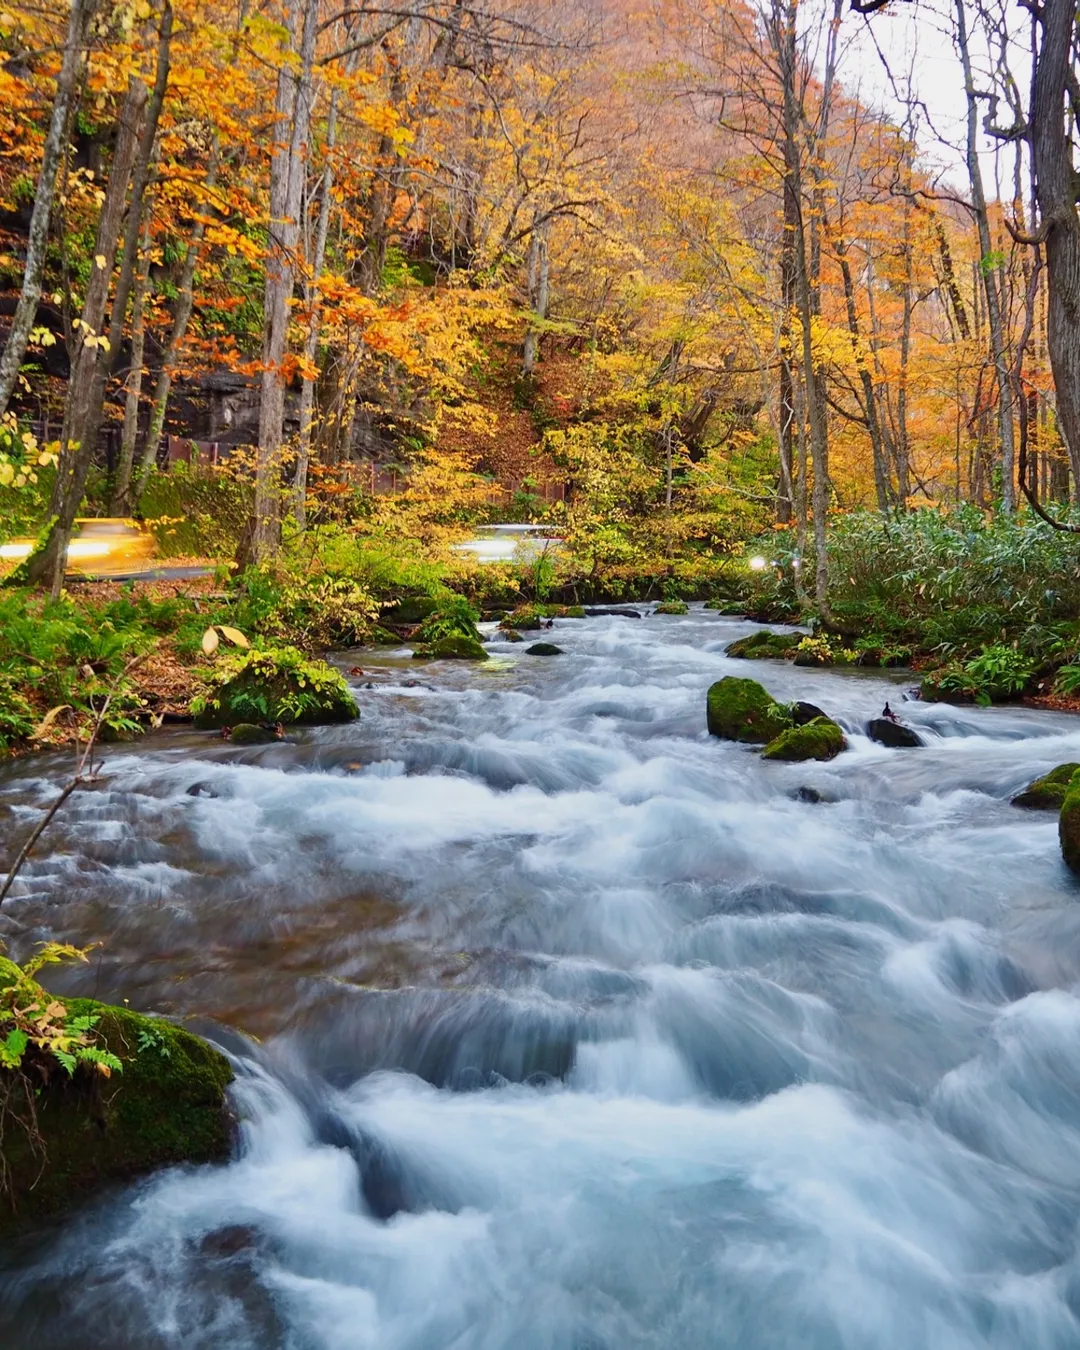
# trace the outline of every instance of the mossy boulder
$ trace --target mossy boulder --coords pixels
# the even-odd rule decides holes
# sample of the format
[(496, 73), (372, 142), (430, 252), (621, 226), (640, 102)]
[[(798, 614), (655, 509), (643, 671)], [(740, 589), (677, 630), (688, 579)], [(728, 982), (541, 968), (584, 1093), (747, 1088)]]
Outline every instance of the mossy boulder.
[(1063, 858), (1068, 867), (1076, 874), (1080, 875), (1080, 769), (1071, 778), (1066, 790), (1059, 817), (1059, 840)]
[(689, 614), (689, 607), (687, 602), (677, 600), (664, 602), (656, 606), (653, 612), (657, 615), (666, 615), (683, 616)]
[(533, 644), (526, 649), (526, 654), (534, 656), (555, 656), (563, 654), (563, 649), (555, 644), (547, 642), (539, 642)]
[(783, 659), (792, 653), (802, 640), (799, 634), (779, 634), (766, 630), (760, 630), (748, 636), (734, 641), (726, 649), (726, 656), (738, 659)]
[(246, 723), (318, 724), (348, 722), (359, 717), (357, 706), (341, 673), (323, 661), (308, 657), (293, 647), (243, 652), (220, 660), (205, 676), (203, 688), (190, 704), (196, 727), (209, 728)]
[(788, 729), (767, 744), (763, 752), (763, 758), (776, 761), (799, 762), (810, 760), (827, 761), (833, 759), (846, 748), (847, 743), (841, 727), (837, 723), (826, 717), (818, 717), (806, 724)]
[(432, 642), (418, 646), (413, 652), (413, 657), (417, 659), (443, 659), (484, 661), (489, 659), (489, 654), (481, 641), (463, 634), (444, 637)]
[[(70, 1210), (107, 1185), (127, 1181), (171, 1164), (223, 1162), (230, 1156), (234, 1123), (225, 1094), (233, 1075), (227, 1059), (211, 1045), (170, 1022), (84, 999), (63, 1000), (72, 1014), (96, 1014), (95, 1041), (122, 1061), (122, 1071), (105, 1078), (89, 1065), (80, 1065), (71, 1077), (58, 1068), (43, 1082), (0, 1070), (0, 1092), (4, 1097), (3, 1141), (6, 1184), (0, 1188), (0, 1235)], [(15, 1116), (27, 1118), (28, 1092), (32, 1093), (36, 1134), (23, 1127)]]
[(709, 687), (707, 698), (707, 726), (711, 735), (743, 743), (764, 745), (772, 741), (792, 725), (788, 709), (776, 702), (760, 684), (753, 680), (727, 676)]
[(229, 736), (230, 743), (242, 746), (269, 744), (278, 740), (278, 736), (274, 730), (260, 725), (248, 723), (240, 723), (230, 729)]
[(726, 599), (712, 599), (707, 601), (703, 607), (707, 610), (718, 611), (721, 615), (732, 616), (740, 616), (744, 614), (746, 609), (745, 601)]
[(1066, 763), (1055, 768), (1045, 775), (1033, 781), (1020, 793), (1012, 799), (1012, 805), (1025, 809), (1061, 811), (1071, 779), (1080, 767), (1078, 763)]

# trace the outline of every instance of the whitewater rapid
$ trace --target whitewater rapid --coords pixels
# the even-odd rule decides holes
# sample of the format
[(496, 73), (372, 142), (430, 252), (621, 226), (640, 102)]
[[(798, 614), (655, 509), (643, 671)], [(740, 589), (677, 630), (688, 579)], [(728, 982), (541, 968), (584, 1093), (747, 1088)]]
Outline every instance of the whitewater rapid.
[[(55, 987), (200, 1020), (234, 1058), (241, 1140), (229, 1166), (169, 1171), (101, 1200), (59, 1229), (34, 1235), (0, 1255), (0, 1346), (12, 1350), (764, 1350), (1077, 1350), (1080, 1342), (1080, 888), (1060, 863), (1054, 817), (1012, 809), (1008, 798), (1044, 770), (1080, 756), (1080, 719), (1020, 709), (961, 709), (901, 702), (911, 677), (730, 661), (724, 647), (756, 626), (694, 608), (686, 618), (654, 615), (556, 622), (561, 657), (535, 658), (495, 635), (486, 667), (346, 654), (362, 715), (356, 725), (301, 732), (294, 743), (242, 750), (193, 732), (109, 751), (102, 786), (73, 797), (0, 916), (0, 934), (18, 957), (44, 938), (104, 945)], [(810, 699), (845, 725), (851, 748), (831, 764), (777, 765), (704, 732), (705, 689), (723, 674), (753, 675), (779, 697)], [(10, 852), (53, 793), (67, 763), (41, 758), (0, 773), (0, 852)], [(887, 699), (925, 736), (924, 749), (886, 750), (861, 733)]]

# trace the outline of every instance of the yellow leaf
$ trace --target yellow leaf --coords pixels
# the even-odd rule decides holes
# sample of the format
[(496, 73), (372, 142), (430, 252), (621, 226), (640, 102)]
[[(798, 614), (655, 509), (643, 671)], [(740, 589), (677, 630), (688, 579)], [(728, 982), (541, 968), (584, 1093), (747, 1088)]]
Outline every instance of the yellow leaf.
[(99, 254), (95, 256), (95, 262), (98, 269), (103, 270), (106, 268), (107, 262), (105, 255)]
[(234, 627), (226, 625), (218, 625), (219, 632), (230, 642), (234, 645), (244, 649), (250, 649), (250, 642), (242, 632)]
[(203, 635), (201, 644), (203, 652), (207, 655), (211, 655), (218, 649), (220, 640), (217, 631), (212, 627), (206, 630)]

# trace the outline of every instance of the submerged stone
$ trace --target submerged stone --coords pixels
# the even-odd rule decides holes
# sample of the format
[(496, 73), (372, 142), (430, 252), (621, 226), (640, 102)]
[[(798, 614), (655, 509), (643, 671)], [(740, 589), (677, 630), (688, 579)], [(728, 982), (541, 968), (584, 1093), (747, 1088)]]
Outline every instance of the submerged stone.
[(871, 740), (890, 748), (910, 748), (923, 746), (925, 741), (911, 728), (886, 718), (876, 718), (869, 721), (866, 728), (867, 734)]
[[(72, 1014), (98, 1016), (94, 1031), (97, 1043), (120, 1059), (124, 1069), (105, 1078), (89, 1065), (79, 1065), (71, 1077), (58, 1068), (44, 1080), (0, 1070), (0, 1092), (5, 1093), (4, 1152), (6, 1179), (0, 1190), (0, 1234), (64, 1213), (109, 1184), (127, 1181), (172, 1164), (225, 1162), (230, 1156), (234, 1123), (225, 1094), (233, 1075), (227, 1058), (208, 1043), (169, 1022), (84, 999), (63, 1000)], [(27, 1118), (30, 1092), (37, 1131), (24, 1129), (14, 1115)]]
[(1063, 801), (1059, 818), (1059, 840), (1063, 858), (1067, 866), (1075, 873), (1080, 875), (1080, 770), (1076, 770), (1069, 782)]
[(774, 700), (757, 681), (735, 677), (726, 677), (710, 686), (707, 696), (707, 726), (711, 735), (748, 744), (767, 744), (792, 725), (788, 710)]
[(835, 757), (848, 746), (843, 731), (837, 723), (826, 717), (819, 717), (804, 725), (789, 728), (767, 744), (763, 752), (764, 759), (788, 762), (800, 762), (809, 760), (828, 761)]
[(1080, 767), (1078, 763), (1066, 763), (1055, 768), (1045, 775), (1031, 782), (1028, 787), (1012, 799), (1011, 804), (1017, 807), (1034, 810), (1061, 810), (1072, 777)]

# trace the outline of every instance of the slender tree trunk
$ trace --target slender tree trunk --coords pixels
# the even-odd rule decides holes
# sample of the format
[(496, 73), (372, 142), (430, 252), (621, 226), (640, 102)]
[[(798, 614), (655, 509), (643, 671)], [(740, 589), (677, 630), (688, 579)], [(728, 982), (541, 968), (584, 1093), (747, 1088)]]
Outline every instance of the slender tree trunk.
[(981, 257), (980, 265), (998, 394), (998, 414), (1002, 499), (1002, 509), (1010, 513), (1015, 507), (1015, 457), (1012, 388), (1007, 357), (1001, 294), (998, 285), (1001, 270), (994, 261), (987, 207), (978, 152), (978, 105), (968, 44), (965, 0), (956, 0), (958, 48), (963, 69), (967, 107), (967, 139), (966, 156)]
[[(171, 329), (164, 349), (149, 416), (147, 435), (130, 504), (134, 510), (145, 491), (156, 461), (164, 427), (176, 358), (186, 334), (194, 306), (194, 278), (205, 227), (204, 219), (195, 220), (185, 255)], [(216, 182), (218, 158), (216, 142), (211, 152), (207, 184), (208, 192), (212, 191)], [(210, 209), (210, 201), (205, 201), (197, 213), (204, 218)]]
[(111, 497), (111, 510), (118, 515), (126, 511), (137, 439), (144, 369), (145, 341), (145, 304), (151, 258), (151, 233), (149, 215), (147, 211), (139, 268), (136, 276), (132, 307), (132, 350), (130, 367), (126, 383), (125, 410), (121, 444), (121, 453)]
[(5, 411), (13, 393), (40, 302), (43, 272), (48, 241), (49, 227), (64, 139), (76, 91), (80, 85), (83, 66), (83, 46), (97, 0), (72, 0), (55, 98), (45, 142), (29, 230), (22, 288), (7, 342), (0, 358), (0, 414)]
[(132, 80), (121, 109), (117, 139), (94, 247), (95, 266), (91, 268), (82, 315), (76, 334), (60, 457), (49, 506), (51, 525), (44, 547), (27, 559), (26, 576), (33, 585), (51, 576), (53, 596), (59, 595), (73, 522), (83, 495), (92, 449), (84, 447), (78, 439), (90, 415), (90, 404), (98, 369), (108, 361), (108, 353), (101, 344), (103, 323), (130, 178), (137, 153), (139, 129), (147, 100), (147, 88), (140, 80)]
[[(318, 352), (320, 304), (319, 280), (324, 264), (329, 226), (333, 177), (333, 152), (336, 142), (337, 90), (331, 93), (325, 145), (326, 161), (321, 181), (319, 213), (312, 255), (310, 260), (311, 278), (306, 288), (306, 305), (309, 327), (304, 350), (306, 366), (313, 366)], [(301, 531), (306, 527), (306, 496), (314, 417), (315, 379), (304, 373), (300, 400), (299, 441), (293, 491), (293, 517)]]
[(550, 289), (550, 269), (548, 247), (548, 222), (538, 225), (535, 221), (530, 240), (528, 271), (528, 302), (532, 316), (524, 340), (522, 372), (524, 376), (531, 377), (534, 373), (539, 351), (539, 332), (533, 321), (546, 319), (548, 310)]
[(289, 312), (293, 291), (309, 133), (312, 70), (317, 29), (318, 0), (306, 0), (298, 45), (294, 30), (293, 47), (301, 60), (298, 74), (284, 61), (278, 76), (274, 148), (270, 168), (270, 208), (272, 241), (266, 267), (260, 413), (251, 550), (252, 561), (260, 562), (274, 555), (280, 543), (285, 400), (286, 391), (284, 366), (288, 343)]
[(798, 223), (798, 205), (789, 173), (785, 173), (783, 179), (783, 230), (780, 267), (781, 291), (781, 316), (779, 342), (779, 465), (780, 486), (776, 511), (778, 524), (788, 524), (792, 519), (794, 504), (793, 476), (794, 472), (795, 384), (792, 362), (792, 315), (794, 307), (794, 238)]
[(867, 363), (861, 337), (853, 279), (845, 247), (836, 244), (835, 253), (841, 272), (852, 351), (863, 393), (863, 408), (871, 444), (877, 505), (880, 511), (885, 512), (890, 508), (890, 490), (884, 444), (873, 377)]

